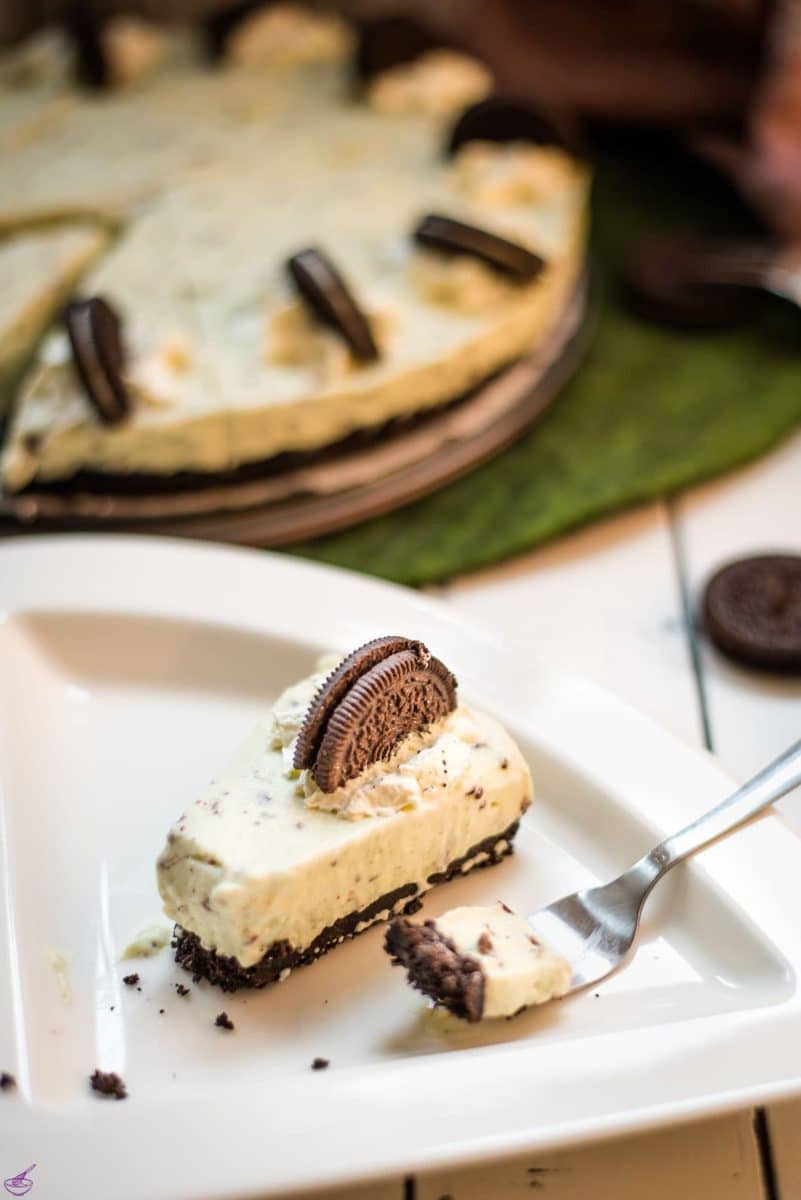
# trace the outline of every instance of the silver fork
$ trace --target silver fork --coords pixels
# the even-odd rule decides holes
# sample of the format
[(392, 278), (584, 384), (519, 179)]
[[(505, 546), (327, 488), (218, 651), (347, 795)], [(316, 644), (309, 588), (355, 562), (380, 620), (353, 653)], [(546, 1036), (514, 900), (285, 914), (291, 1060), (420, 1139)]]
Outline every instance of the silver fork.
[(741, 826), (801, 783), (801, 745), (799, 741), (730, 796), (701, 817), (663, 841), (612, 882), (566, 896), (526, 919), (538, 939), (564, 956), (572, 966), (573, 972), (568, 994), (597, 983), (621, 965), (633, 947), (645, 902), (654, 887), (672, 867)]

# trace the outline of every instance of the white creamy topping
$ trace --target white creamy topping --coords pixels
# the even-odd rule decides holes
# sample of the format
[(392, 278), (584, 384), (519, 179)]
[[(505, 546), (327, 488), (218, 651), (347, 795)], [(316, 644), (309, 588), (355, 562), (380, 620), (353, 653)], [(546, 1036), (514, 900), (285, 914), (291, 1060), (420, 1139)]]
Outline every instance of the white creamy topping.
[(575, 170), (575, 162), (563, 151), (553, 146), (536, 146), (529, 143), (515, 142), (501, 144), (485, 141), (468, 142), (458, 151), (452, 169), (456, 188), (476, 203), (491, 206), (523, 206), (537, 203), (562, 192)]
[[(399, 889), (404, 890), (391, 907), (400, 912), (412, 893), (430, 888), (430, 880), (485, 840), (496, 838), (517, 821), (531, 801), (532, 785), (526, 762), (510, 736), (493, 720), (462, 705), (426, 736), (426, 746), (407, 738), (395, 764), (379, 764), (335, 793), (341, 812), (325, 811), (326, 800), (291, 769), (291, 750), (310, 698), (328, 673), (325, 669), (285, 691), (230, 764), (174, 824), (158, 864), (158, 883), (167, 916), (198, 935), (204, 945), (250, 966), (279, 938), (304, 949), (321, 931), (349, 913), (360, 912)], [(412, 807), (398, 805), (406, 790)]]
[(513, 297), (516, 286), (495, 269), (475, 258), (459, 255), (453, 257), (421, 250), (413, 255), (409, 265), (410, 279), (418, 294), (430, 303), (444, 306), (465, 314), (482, 312)]
[(285, 3), (266, 7), (244, 20), (234, 32), (226, 48), (226, 60), (234, 65), (252, 68), (263, 67), (289, 67), (338, 61), (349, 55), (353, 42), (352, 30), (342, 18), (333, 13), (316, 12), (299, 5)]
[(492, 90), (493, 78), (488, 68), (477, 60), (460, 52), (444, 49), (428, 51), (412, 62), (402, 64), (384, 71), (373, 80), (367, 90), (368, 103), (377, 111), (388, 114), (420, 113), (433, 116), (445, 116), (455, 113), (481, 99)]
[(137, 17), (116, 15), (104, 27), (101, 35), (104, 54), (112, 86), (122, 88), (131, 86), (146, 78), (162, 64), (166, 57), (169, 43), (167, 34), (152, 23)]
[(435, 919), (436, 930), (452, 942), (460, 954), (471, 958), (479, 963), (484, 979), (484, 1001), (482, 1018), (504, 1017), (513, 1015), (524, 1007), (543, 1003), (562, 996), (569, 990), (572, 972), (569, 962), (536, 938), (523, 917), (513, 912), (501, 903), (489, 906), (458, 907)]

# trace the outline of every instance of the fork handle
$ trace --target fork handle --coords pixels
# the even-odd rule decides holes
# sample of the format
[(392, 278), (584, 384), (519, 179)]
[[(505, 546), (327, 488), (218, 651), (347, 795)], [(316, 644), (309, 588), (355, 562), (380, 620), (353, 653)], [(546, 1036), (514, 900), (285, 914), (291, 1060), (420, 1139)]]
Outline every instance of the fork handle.
[(800, 740), (714, 808), (656, 846), (637, 866), (647, 870), (649, 889), (672, 867), (713, 842), (734, 830), (770, 806), (801, 783), (801, 742)]

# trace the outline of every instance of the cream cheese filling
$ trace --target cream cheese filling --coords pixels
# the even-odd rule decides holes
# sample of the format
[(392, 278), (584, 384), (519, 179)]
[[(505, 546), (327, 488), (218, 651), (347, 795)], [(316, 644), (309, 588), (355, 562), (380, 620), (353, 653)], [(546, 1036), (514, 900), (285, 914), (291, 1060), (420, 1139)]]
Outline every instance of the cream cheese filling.
[[(460, 395), (548, 337), (564, 311), (582, 268), (587, 181), (582, 171), (563, 155), (538, 197), (484, 203), (481, 170), (467, 178), (439, 158), (440, 131), (429, 118), (382, 118), (364, 109), (342, 107), (298, 119), (305, 136), (293, 138), (288, 116), (276, 115), (269, 153), (243, 140), (243, 158), (203, 170), (140, 210), (123, 237), (86, 281), (83, 291), (106, 295), (121, 312), (129, 355), (125, 381), (134, 403), (126, 420), (112, 427), (100, 424), (69, 363), (53, 368), (44, 350), (22, 390), (2, 460), (3, 483), (9, 490), (69, 476), (83, 468), (115, 474), (225, 470), (287, 451), (313, 450), (397, 417), (434, 408)], [(327, 331), (286, 320), (293, 298), (283, 271), (286, 257), (311, 240), (332, 254), (379, 334), (382, 357), (370, 366), (354, 365)], [(424, 211), (442, 211), (521, 242), (547, 260), (542, 276), (528, 285), (514, 285), (479, 264), (433, 258), (414, 247), (410, 233)], [(183, 372), (166, 372), (156, 356), (162, 339), (176, 327), (198, 351)], [(514, 162), (539, 156), (542, 148), (523, 147)]]
[(511, 1016), (526, 1007), (546, 1002), (564, 995), (569, 990), (572, 970), (567, 960), (536, 938), (524, 918), (500, 903), (489, 906), (467, 906), (456, 908), (436, 918), (435, 925), (437, 931), (451, 941), (459, 953), (478, 962), (484, 981), (483, 1019)]
[(166, 915), (197, 935), (205, 947), (236, 958), (244, 968), (257, 963), (274, 941), (283, 940), (301, 950), (325, 928), (400, 888), (426, 891), (434, 877), (482, 841), (502, 833), (517, 820), (532, 800), (532, 783), (526, 763), (511, 737), (491, 718), (462, 705), (420, 739), (408, 738), (391, 763), (369, 770), (336, 793), (338, 812), (322, 806), (321, 795), (288, 766), (288, 752), (309, 698), (324, 676), (321, 672), (284, 693), (233, 760), (174, 824), (157, 865), (158, 883)]

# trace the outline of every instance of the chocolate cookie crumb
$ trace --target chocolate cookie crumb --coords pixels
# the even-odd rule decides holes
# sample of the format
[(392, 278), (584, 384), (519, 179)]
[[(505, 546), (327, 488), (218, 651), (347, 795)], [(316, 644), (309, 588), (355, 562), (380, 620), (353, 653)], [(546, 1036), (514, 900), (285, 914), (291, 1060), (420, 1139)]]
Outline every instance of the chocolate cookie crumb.
[(452, 941), (438, 931), (432, 919), (421, 925), (401, 918), (390, 925), (385, 938), (385, 948), (391, 959), (405, 967), (411, 984), (446, 1009), (470, 1022), (480, 1021), (484, 1006), (484, 976), (478, 961), (460, 953)]
[(135, 986), (139, 984), (140, 978), (139, 973), (132, 973), (123, 977), (122, 982), (127, 986)]
[(5, 1091), (14, 1090), (16, 1087), (16, 1080), (14, 1076), (8, 1072), (4, 1071), (0, 1073), (0, 1091)]
[(190, 989), (181, 983), (175, 984), (175, 989), (179, 997), (184, 997), (190, 993)]
[(488, 931), (482, 931), (478, 939), (477, 946), (480, 953), (484, 954), (488, 954), (493, 951), (494, 945)]
[(312, 1070), (322, 1070), (328, 1068), (330, 1065), (330, 1060), (322, 1057), (315, 1057), (311, 1065)]
[(159, 1011), (159, 1015), (164, 1015), (165, 1011), (165, 1009), (164, 1008), (160, 1008)]
[(102, 1096), (121, 1100), (127, 1098), (127, 1090), (124, 1082), (118, 1074), (113, 1072), (103, 1072), (96, 1068), (90, 1077), (90, 1084), (92, 1089)]
[(233, 1031), (235, 1027), (233, 1022), (225, 1011), (221, 1011), (217, 1016), (215, 1020), (215, 1026), (229, 1031)]

